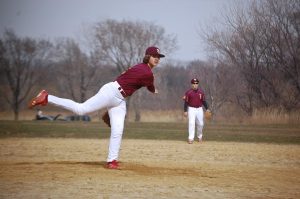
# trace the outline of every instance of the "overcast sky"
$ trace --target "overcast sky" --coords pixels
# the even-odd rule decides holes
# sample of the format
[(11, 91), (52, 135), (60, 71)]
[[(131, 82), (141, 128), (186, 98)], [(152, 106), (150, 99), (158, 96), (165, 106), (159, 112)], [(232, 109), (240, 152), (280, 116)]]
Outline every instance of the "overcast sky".
[(222, 10), (237, 0), (0, 0), (0, 33), (2, 34), (5, 28), (11, 28), (20, 36), (29, 36), (35, 38), (40, 38), (51, 39), (59, 37), (71, 37), (78, 40), (82, 35), (82, 28), (88, 24), (92, 24), (106, 19), (127, 20), (145, 20), (156, 24), (165, 28), (167, 34), (172, 34), (177, 36), (179, 48), (171, 57), (179, 60), (188, 61), (199, 59), (206, 59), (204, 46), (197, 32), (202, 24), (203, 27), (208, 24), (214, 24), (216, 20), (220, 19)]

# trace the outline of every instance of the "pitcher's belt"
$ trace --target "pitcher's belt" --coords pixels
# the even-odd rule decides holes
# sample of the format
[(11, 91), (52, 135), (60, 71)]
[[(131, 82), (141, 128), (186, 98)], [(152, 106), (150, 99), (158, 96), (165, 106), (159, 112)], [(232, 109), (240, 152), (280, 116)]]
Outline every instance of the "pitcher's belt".
[(118, 87), (118, 89), (124, 98), (128, 97), (127, 96), (124, 90), (120, 87)]

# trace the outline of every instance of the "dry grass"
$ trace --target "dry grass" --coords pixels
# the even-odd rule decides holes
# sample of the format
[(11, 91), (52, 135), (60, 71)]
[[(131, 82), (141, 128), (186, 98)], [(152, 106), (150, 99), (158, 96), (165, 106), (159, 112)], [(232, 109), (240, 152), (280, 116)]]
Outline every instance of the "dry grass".
[(251, 123), (260, 124), (270, 124), (274, 123), (279, 124), (299, 124), (300, 122), (300, 111), (294, 111), (290, 113), (286, 113), (288, 112), (281, 110), (283, 109), (264, 109), (262, 110), (255, 110), (252, 117), (251, 116), (250, 121)]
[[(141, 122), (182, 122), (186, 120), (183, 116), (183, 111), (181, 110), (174, 110), (160, 111), (142, 110), (141, 113)], [(64, 117), (68, 115), (72, 115), (73, 114), (67, 111), (62, 111), (58, 109), (48, 109), (43, 107), (41, 110), (44, 112), (42, 114), (56, 116), (54, 115), (61, 114), (63, 118)], [(19, 116), (19, 120), (31, 120), (35, 119), (36, 110), (25, 110), (20, 112)], [(9, 112), (7, 111), (5, 112), (0, 112), (0, 120), (13, 120), (14, 116), (13, 112)], [(92, 121), (99, 121), (101, 120), (101, 116), (104, 111), (104, 110), (90, 114)], [(133, 111), (129, 111), (128, 113), (129, 121), (131, 122), (135, 120), (135, 115)]]
[[(41, 109), (45, 115), (55, 116), (59, 114), (61, 114), (61, 118), (65, 117), (69, 115), (73, 115), (71, 112), (58, 110), (53, 109), (41, 108)], [(37, 112), (34, 108), (33, 110), (24, 110), (19, 113), (19, 120), (34, 120)], [(14, 120), (14, 116), (13, 112), (6, 111), (4, 112), (0, 112), (0, 120)], [(100, 118), (98, 113), (97, 113), (90, 114), (90, 115), (93, 121), (99, 121), (99, 117)]]
[[(288, 113), (280, 109), (263, 109), (261, 110), (255, 110), (251, 117), (240, 115), (238, 116), (234, 114), (229, 115), (225, 117), (217, 115), (214, 119), (215, 122), (235, 123), (266, 124), (296, 124), (300, 123), (300, 111), (298, 110)], [(183, 117), (183, 112), (180, 108), (176, 110), (166, 110), (164, 111), (160, 110), (156, 111), (148, 110), (141, 110), (141, 122), (187, 122), (187, 118)], [(54, 116), (60, 113), (64, 117), (73, 114), (67, 111), (62, 111), (61, 109), (44, 107), (42, 109), (44, 114)], [(19, 116), (19, 120), (32, 120), (35, 118), (36, 110), (25, 110), (20, 112)], [(7, 112), (0, 112), (0, 120), (13, 120), (14, 116), (13, 112), (5, 111)], [(104, 110), (90, 114), (92, 121), (97, 122), (101, 120), (101, 115), (103, 114)], [(135, 114), (133, 111), (129, 111), (127, 115), (128, 115), (128, 122), (134, 122), (135, 118)]]
[[(186, 120), (183, 116), (183, 111), (181, 110), (168, 110), (164, 111), (160, 110), (159, 111), (143, 110), (145, 111), (141, 111), (141, 122), (183, 122)], [(129, 121), (134, 121), (134, 116), (135, 116), (134, 112), (130, 111), (128, 115), (129, 117)]]

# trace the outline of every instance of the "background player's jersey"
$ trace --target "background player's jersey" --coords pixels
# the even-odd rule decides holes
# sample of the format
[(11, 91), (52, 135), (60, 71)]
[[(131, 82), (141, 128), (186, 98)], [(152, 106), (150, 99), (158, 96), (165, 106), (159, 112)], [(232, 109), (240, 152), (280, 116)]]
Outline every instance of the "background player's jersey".
[(192, 89), (188, 90), (185, 94), (184, 99), (188, 106), (197, 108), (202, 107), (203, 103), (205, 100), (205, 96), (202, 90), (200, 89), (195, 90)]

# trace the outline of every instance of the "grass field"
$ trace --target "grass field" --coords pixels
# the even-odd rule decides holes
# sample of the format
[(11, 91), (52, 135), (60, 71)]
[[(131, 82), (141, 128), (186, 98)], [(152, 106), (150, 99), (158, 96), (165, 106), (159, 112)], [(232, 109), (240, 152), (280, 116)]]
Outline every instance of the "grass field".
[[(49, 137), (72, 138), (93, 138), (104, 139), (110, 137), (110, 129), (101, 122), (76, 122), (48, 121), (0, 121), (0, 138), (11, 137)], [(204, 139), (208, 141), (224, 141), (247, 142), (255, 142), (300, 144), (300, 124), (296, 125), (278, 124), (269, 125), (237, 124), (207, 124), (204, 129)], [(187, 127), (185, 123), (127, 123), (125, 127), (124, 136), (125, 139), (137, 139), (170, 140), (186, 140), (187, 134)]]
[(223, 124), (207, 124), (204, 130), (204, 143), (187, 144), (186, 123), (126, 123), (120, 154), (121, 170), (109, 170), (104, 168), (108, 151), (110, 129), (100, 122), (67, 122), (57, 121), (53, 122), (39, 121), (0, 121), (0, 198), (6, 199), (15, 198), (25, 199), (38, 198), (103, 198), (107, 199), (122, 198), (198, 198), (210, 199), (237, 198), (267, 198), (271, 199), (288, 198), (300, 198), (300, 125), (257, 125)]

